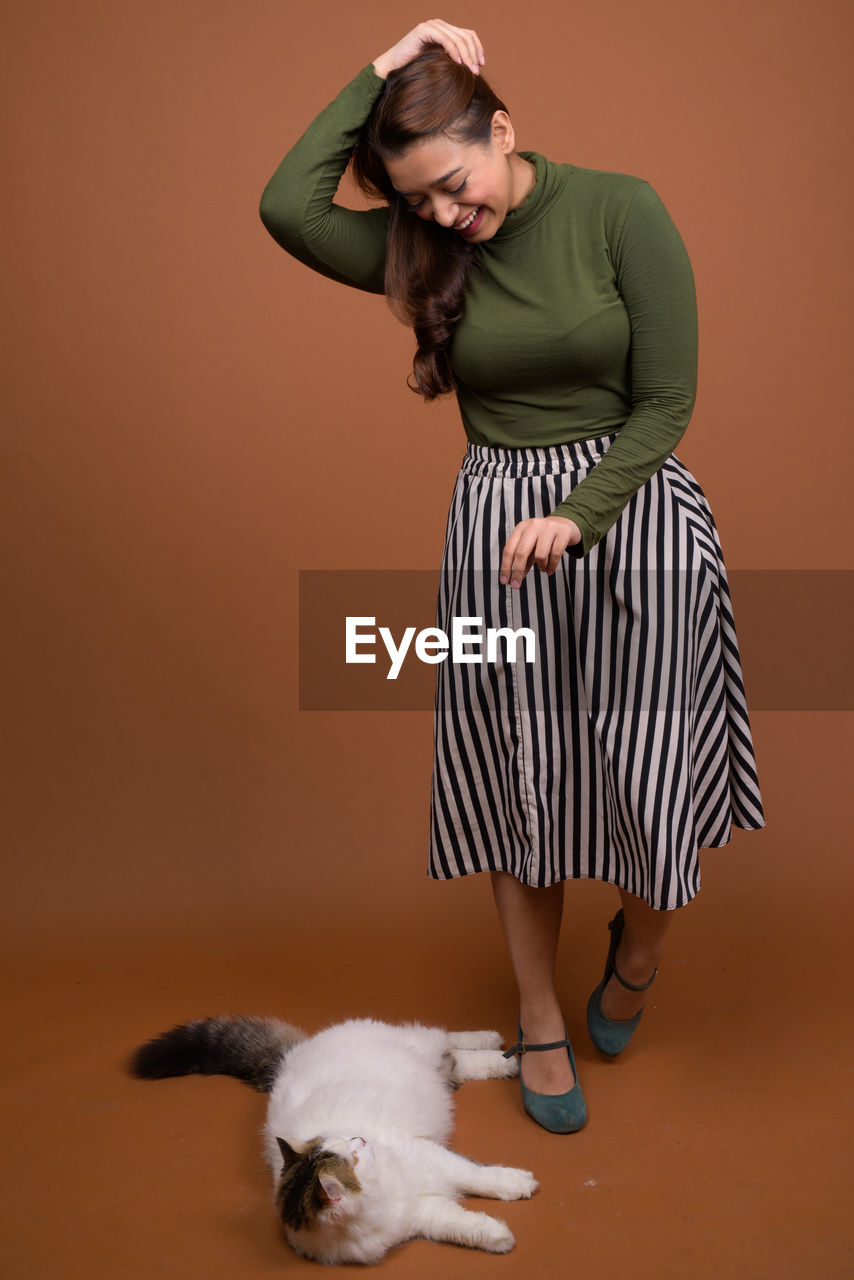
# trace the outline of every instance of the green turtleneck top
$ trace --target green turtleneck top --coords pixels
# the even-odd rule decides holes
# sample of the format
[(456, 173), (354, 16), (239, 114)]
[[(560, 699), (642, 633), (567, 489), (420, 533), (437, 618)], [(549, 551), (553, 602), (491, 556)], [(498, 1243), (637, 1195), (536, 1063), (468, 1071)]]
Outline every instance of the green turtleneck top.
[[(464, 314), (454, 333), (450, 356), (465, 433), (473, 443), (510, 448), (555, 445), (618, 433), (609, 450), (554, 512), (577, 522), (583, 542), (567, 549), (570, 555), (584, 555), (609, 529), (632, 496), (671, 454), (689, 422), (696, 388), (696, 308), (692, 271), (683, 243), (660, 199), (646, 182), (633, 177), (553, 163), (535, 152), (520, 152), (536, 169), (536, 185), (518, 208), (509, 212), (493, 238), (475, 246), (482, 266), (468, 284)], [(369, 65), (322, 111), (283, 160), (264, 191), (260, 210), (265, 227), (284, 249), (321, 274), (365, 290), (382, 294), (388, 208), (354, 211), (333, 203), (337, 188), (363, 124), (385, 83)]]

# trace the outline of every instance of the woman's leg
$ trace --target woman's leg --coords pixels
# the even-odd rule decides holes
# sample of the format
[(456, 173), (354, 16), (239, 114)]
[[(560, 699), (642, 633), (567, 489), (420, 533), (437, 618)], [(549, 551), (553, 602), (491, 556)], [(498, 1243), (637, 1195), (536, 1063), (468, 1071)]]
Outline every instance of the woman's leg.
[[(665, 937), (674, 912), (654, 909), (641, 899), (621, 889), (620, 894), (625, 924), (615, 959), (618, 971), (625, 980), (635, 985), (646, 984), (663, 958)], [(648, 991), (633, 992), (623, 987), (613, 975), (602, 994), (601, 1007), (605, 1016), (617, 1021), (631, 1018), (643, 1008), (647, 997)]]
[[(544, 888), (534, 888), (523, 883), (509, 872), (491, 872), (494, 895), (502, 928), (510, 955), (519, 991), (520, 1020), (525, 1039), (533, 1043), (546, 1043), (564, 1039), (564, 1024), (555, 986), (555, 965), (563, 906), (563, 882)], [(566, 1049), (520, 1055), (520, 1065), (526, 1086), (538, 1093), (557, 1095), (569, 1091), (575, 1083)]]

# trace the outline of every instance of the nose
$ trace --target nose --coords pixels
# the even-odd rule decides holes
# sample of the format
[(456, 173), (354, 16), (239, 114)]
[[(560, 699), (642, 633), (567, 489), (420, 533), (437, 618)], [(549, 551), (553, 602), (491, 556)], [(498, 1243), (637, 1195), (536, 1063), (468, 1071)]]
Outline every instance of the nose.
[(456, 202), (449, 199), (442, 199), (437, 197), (432, 200), (431, 210), (433, 219), (438, 222), (441, 226), (448, 228), (453, 226), (458, 217), (458, 206)]

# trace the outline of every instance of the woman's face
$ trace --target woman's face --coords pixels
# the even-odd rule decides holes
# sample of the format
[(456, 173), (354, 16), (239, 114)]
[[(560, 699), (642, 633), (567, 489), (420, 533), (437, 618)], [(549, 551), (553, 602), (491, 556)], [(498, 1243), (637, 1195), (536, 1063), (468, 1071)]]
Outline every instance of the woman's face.
[(394, 187), (418, 216), (454, 230), (469, 240), (479, 243), (488, 240), (497, 232), (508, 212), (521, 204), (533, 185), (533, 166), (514, 153), (515, 140), (509, 118), (504, 112), (496, 112), (493, 118), (492, 138), (485, 144), (459, 142), (444, 134), (432, 137), (412, 145), (401, 156), (385, 161), (385, 168)]

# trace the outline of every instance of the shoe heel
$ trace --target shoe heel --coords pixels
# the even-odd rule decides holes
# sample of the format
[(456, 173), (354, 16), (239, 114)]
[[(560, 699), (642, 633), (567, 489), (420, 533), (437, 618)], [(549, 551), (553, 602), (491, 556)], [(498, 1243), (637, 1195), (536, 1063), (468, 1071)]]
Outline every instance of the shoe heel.
[(616, 1057), (627, 1047), (639, 1024), (644, 1012), (643, 1008), (631, 1018), (623, 1020), (614, 1020), (607, 1017), (602, 1010), (601, 1001), (604, 990), (613, 975), (626, 989), (637, 991), (645, 990), (651, 985), (658, 973), (657, 967), (648, 982), (639, 986), (631, 984), (624, 980), (617, 970), (615, 958), (624, 927), (624, 916), (621, 908), (609, 924), (611, 936), (603, 979), (590, 995), (586, 1015), (589, 1034), (594, 1046), (602, 1053), (610, 1057)]

